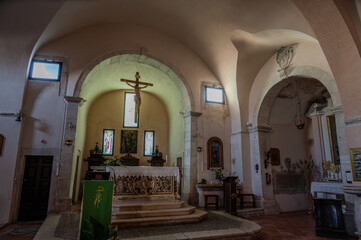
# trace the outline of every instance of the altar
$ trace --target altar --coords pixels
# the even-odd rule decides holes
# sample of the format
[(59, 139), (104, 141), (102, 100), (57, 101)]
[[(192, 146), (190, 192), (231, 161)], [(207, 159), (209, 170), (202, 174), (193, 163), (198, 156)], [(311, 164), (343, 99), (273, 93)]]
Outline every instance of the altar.
[(110, 166), (106, 167), (106, 171), (110, 172), (110, 176), (109, 180), (114, 180), (115, 183), (114, 196), (133, 196), (131, 195), (155, 196), (159, 195), (172, 197), (173, 198), (179, 198), (178, 191), (179, 184), (180, 180), (179, 167), (165, 167), (143, 166)]

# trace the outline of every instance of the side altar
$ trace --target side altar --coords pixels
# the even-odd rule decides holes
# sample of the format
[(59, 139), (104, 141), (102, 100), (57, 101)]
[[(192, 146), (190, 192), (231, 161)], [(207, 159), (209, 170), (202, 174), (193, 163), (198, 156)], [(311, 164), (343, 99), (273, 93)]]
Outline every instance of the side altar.
[(109, 180), (114, 180), (115, 184), (114, 195), (119, 197), (124, 196), (137, 196), (141, 195), (146, 196), (155, 196), (159, 195), (166, 196), (177, 199), (179, 199), (178, 190), (180, 180), (179, 167), (166, 167), (144, 166), (110, 166), (106, 167), (106, 171), (110, 172), (110, 176)]

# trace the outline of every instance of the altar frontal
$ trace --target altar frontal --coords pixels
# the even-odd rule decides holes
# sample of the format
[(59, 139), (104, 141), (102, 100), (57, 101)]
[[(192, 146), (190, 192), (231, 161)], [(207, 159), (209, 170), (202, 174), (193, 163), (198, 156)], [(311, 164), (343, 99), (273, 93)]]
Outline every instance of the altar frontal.
[(114, 195), (117, 196), (129, 196), (140, 195), (147, 196), (151, 195), (153, 196), (160, 195), (178, 199), (179, 197), (178, 192), (178, 188), (180, 180), (179, 169), (178, 167), (165, 167), (143, 166), (129, 166), (123, 167), (111, 166), (106, 168), (110, 173), (110, 180), (114, 180), (115, 184)]

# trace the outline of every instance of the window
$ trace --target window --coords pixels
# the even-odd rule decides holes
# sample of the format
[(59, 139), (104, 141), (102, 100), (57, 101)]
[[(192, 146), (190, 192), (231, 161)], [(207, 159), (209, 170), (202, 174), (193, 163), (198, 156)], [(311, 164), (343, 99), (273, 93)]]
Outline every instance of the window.
[(145, 131), (144, 134), (144, 156), (152, 156), (152, 155), (154, 151), (154, 131)]
[(60, 81), (62, 64), (61, 62), (46, 61), (38, 60), (32, 60), (29, 73), (29, 79), (34, 80), (56, 81)]
[(124, 127), (135, 128), (139, 127), (138, 126), (139, 115), (137, 111), (136, 110), (135, 93), (131, 93), (127, 92), (125, 93), (124, 104), (123, 124)]
[(103, 139), (102, 154), (105, 155), (109, 155), (109, 156), (113, 155), (114, 143), (114, 129), (103, 129)]
[(224, 104), (224, 93), (223, 88), (210, 87), (206, 86), (205, 89), (205, 98), (207, 103), (211, 103)]

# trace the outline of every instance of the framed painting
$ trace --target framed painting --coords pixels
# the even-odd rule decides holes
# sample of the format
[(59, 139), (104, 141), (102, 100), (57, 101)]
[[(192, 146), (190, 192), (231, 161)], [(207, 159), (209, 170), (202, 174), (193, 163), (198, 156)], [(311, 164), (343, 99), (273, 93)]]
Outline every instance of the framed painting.
[(102, 148), (102, 155), (111, 156), (113, 155), (114, 147), (114, 129), (103, 129), (103, 133)]
[(138, 131), (136, 130), (122, 130), (121, 133), (121, 146), (120, 153), (137, 153), (137, 143)]
[(144, 131), (144, 156), (152, 156), (154, 151), (154, 131)]
[(213, 137), (209, 139), (207, 143), (207, 156), (208, 160), (207, 169), (220, 168), (224, 169), (223, 168), (223, 144), (220, 138), (216, 137)]
[(280, 165), (280, 150), (277, 148), (271, 148), (270, 151), (270, 161), (271, 165), (277, 166)]
[(353, 148), (351, 149), (350, 150), (350, 154), (352, 166), (353, 174), (353, 180), (356, 181), (361, 181), (361, 148)]

